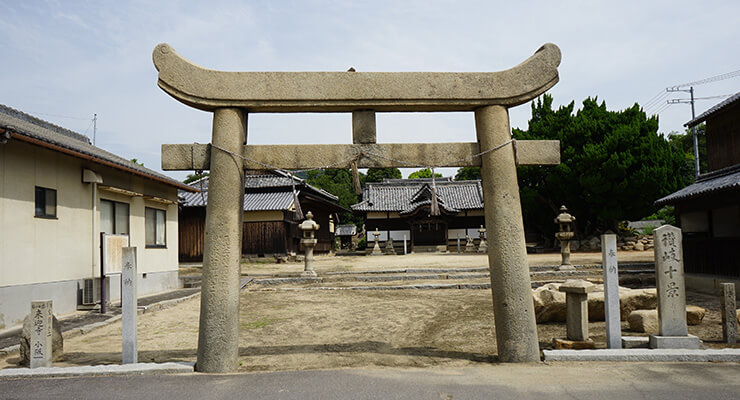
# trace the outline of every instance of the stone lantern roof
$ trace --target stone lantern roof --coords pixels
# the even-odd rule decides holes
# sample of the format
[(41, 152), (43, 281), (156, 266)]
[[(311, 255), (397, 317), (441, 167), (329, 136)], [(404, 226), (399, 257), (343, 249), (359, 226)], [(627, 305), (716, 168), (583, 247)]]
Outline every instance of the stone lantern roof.
[(314, 221), (313, 220), (313, 216), (312, 212), (309, 211), (306, 215), (306, 220), (303, 221), (299, 226), (299, 228), (303, 231), (317, 231), (319, 228), (319, 224)]
[(574, 222), (576, 218), (570, 214), (568, 212), (567, 207), (564, 205), (560, 207), (560, 214), (555, 218), (554, 222), (558, 224), (570, 223)]

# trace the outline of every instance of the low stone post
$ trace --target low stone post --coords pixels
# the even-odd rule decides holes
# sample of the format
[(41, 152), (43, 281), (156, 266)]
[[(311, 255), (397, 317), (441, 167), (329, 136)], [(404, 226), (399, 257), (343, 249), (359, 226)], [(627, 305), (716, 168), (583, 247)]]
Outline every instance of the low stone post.
[(384, 250), (384, 254), (389, 255), (396, 255), (396, 252), (394, 247), (393, 240), (389, 234)]
[(570, 241), (574, 238), (573, 223), (575, 221), (575, 217), (568, 213), (568, 210), (564, 204), (560, 209), (560, 214), (555, 219), (555, 223), (559, 225), (560, 231), (555, 233), (556, 239), (560, 240), (561, 248), (561, 264), (558, 270), (575, 270), (575, 269), (570, 262)]
[(31, 331), (29, 345), (29, 364), (30, 368), (51, 367), (52, 357), (52, 326), (53, 322), (52, 303), (51, 299), (44, 301), (32, 301), (31, 306), (32, 329)]
[(681, 229), (668, 225), (663, 225), (654, 231), (655, 239), (654, 256), (655, 260), (659, 332), (659, 335), (650, 335), (649, 344), (650, 348), (690, 348), (697, 349), (701, 348), (701, 342), (696, 336), (688, 335), (686, 316), (686, 297), (685, 292)]
[(738, 324), (736, 306), (736, 298), (735, 283), (721, 283), (720, 288), (721, 292), (720, 299), (723, 338), (723, 342), (728, 343), (736, 343), (738, 340)]
[(137, 278), (136, 247), (122, 247), (122, 254), (121, 293), (122, 322), (122, 364), (138, 363), (137, 337)]
[(407, 237), (404, 233), (404, 255), (408, 254), (407, 253)]
[(466, 235), (466, 240), (465, 253), (475, 253), (476, 251), (473, 239), (468, 235)]
[(461, 242), (460, 235), (458, 232), (457, 237), (457, 252), (458, 254), (461, 253)]
[(379, 239), (380, 233), (376, 227), (376, 231), (372, 233), (374, 237), (374, 246), (371, 255), (376, 256), (382, 255), (382, 253), (381, 249), (379, 245)]
[(313, 215), (310, 210), (306, 215), (306, 219), (299, 225), (299, 229), (304, 233), (300, 243), (304, 246), (305, 252), (305, 266), (301, 276), (306, 277), (315, 277), (317, 275), (313, 268), (313, 252), (318, 240), (315, 237), (315, 233), (319, 228), (319, 224), (313, 221)]
[(482, 224), (479, 229), (478, 229), (480, 241), (478, 248), (478, 252), (481, 253), (487, 253), (488, 249), (487, 243), (485, 238), (486, 230)]
[(559, 291), (566, 293), (566, 313), (567, 339), (570, 343), (556, 339), (556, 347), (563, 348), (594, 348), (594, 343), (589, 339), (588, 322), (588, 293), (593, 291), (596, 287), (591, 283), (584, 280), (568, 280), (559, 287)]
[(617, 349), (622, 348), (621, 335), (621, 319), (620, 308), (619, 287), (618, 264), (617, 255), (616, 234), (605, 234), (601, 236), (602, 248), (602, 263), (604, 282), (604, 300), (607, 342), (607, 348), (612, 349)]

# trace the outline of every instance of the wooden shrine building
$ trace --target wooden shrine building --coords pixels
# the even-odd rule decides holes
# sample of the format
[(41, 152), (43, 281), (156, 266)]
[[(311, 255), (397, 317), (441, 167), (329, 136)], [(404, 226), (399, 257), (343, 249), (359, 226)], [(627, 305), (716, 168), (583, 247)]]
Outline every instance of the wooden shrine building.
[[(334, 241), (334, 223), (339, 221), (338, 213), (350, 211), (338, 205), (336, 196), (308, 184), (302, 179), (277, 171), (246, 171), (243, 207), (242, 255), (249, 256), (282, 255), (301, 252), (300, 243), (301, 232), (296, 227), (302, 220), (298, 218), (293, 189), (295, 187), (299, 204), (303, 213), (312, 212), (315, 220), (320, 225), (320, 229), (316, 234), (318, 241), (314, 251), (318, 253), (327, 253), (333, 249)], [(197, 193), (179, 192), (180, 202), (179, 256), (181, 261), (202, 261), (203, 255), (205, 232), (205, 219), (209, 178), (205, 177), (189, 185), (202, 192)]]
[[(379, 240), (385, 242), (390, 235), (398, 253), (402, 254), (404, 236), (410, 251), (420, 252), (437, 251), (456, 251), (458, 236), (464, 247), (467, 234), (478, 244), (478, 229), (485, 224), (482, 187), (480, 180), (466, 181), (453, 181), (450, 177), (430, 179), (386, 179), (378, 183), (367, 183), (363, 191), (363, 201), (352, 206), (353, 212), (365, 214), (366, 220), (367, 243), (371, 244), (374, 240), (373, 233), (377, 228), (381, 234)], [(433, 186), (436, 187), (439, 215), (432, 215), (431, 208), (432, 204)]]

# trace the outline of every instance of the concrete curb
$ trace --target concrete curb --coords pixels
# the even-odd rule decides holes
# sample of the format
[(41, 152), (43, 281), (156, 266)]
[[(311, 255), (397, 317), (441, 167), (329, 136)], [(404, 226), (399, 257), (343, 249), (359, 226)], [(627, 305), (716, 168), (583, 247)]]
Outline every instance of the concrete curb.
[(461, 284), (430, 284), (408, 285), (384, 286), (358, 286), (336, 287), (320, 287), (290, 288), (260, 289), (256, 291), (297, 291), (320, 290), (332, 291), (349, 290), (423, 290), (446, 289), (490, 289), (490, 283), (463, 283)]
[(728, 348), (726, 349), (711, 349), (703, 350), (681, 349), (607, 349), (585, 350), (543, 350), (544, 356), (544, 361), (607, 361), (611, 362), (622, 361), (636, 362), (645, 361), (672, 362), (740, 362), (740, 349)]
[(13, 368), (0, 370), (0, 379), (37, 378), (43, 377), (48, 378), (60, 377), (101, 376), (141, 375), (145, 374), (150, 375), (184, 373), (194, 373), (194, 363), (181, 363), (169, 362), (160, 364), (154, 363), (144, 363), (117, 365), (109, 365), (66, 367), (37, 368), (33, 369), (23, 368)]

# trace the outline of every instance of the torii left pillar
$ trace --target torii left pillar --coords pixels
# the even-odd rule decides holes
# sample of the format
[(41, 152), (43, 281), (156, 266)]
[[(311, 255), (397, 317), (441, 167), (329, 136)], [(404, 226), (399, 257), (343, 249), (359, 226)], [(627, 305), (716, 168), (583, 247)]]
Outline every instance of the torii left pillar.
[[(209, 178), (209, 196), (206, 208), (206, 222), (205, 231), (207, 236), (204, 249), (200, 323), (196, 369), (200, 371), (217, 372), (233, 372), (238, 366), (238, 326), (241, 252), (244, 184), (244, 172), (242, 159), (222, 151), (212, 151), (210, 155), (211, 159), (211, 170)], [(246, 141), (247, 115), (242, 108), (219, 108), (214, 111), (212, 139), (214, 145), (238, 154)], [(237, 323), (223, 323), (234, 319)]]

